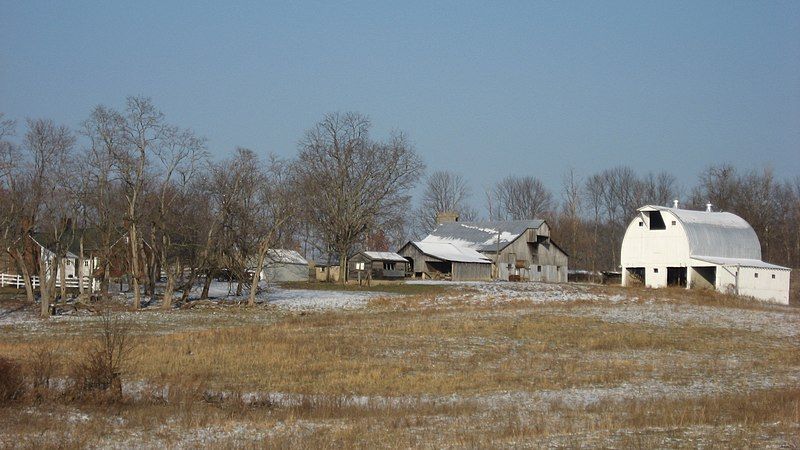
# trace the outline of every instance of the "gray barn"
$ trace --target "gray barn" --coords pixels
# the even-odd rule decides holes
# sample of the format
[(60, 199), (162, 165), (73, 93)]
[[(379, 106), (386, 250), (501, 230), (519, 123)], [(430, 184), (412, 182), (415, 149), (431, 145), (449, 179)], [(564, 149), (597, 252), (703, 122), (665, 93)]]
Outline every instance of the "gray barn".
[(568, 255), (550, 239), (550, 227), (544, 220), (491, 221), (461, 222), (456, 220), (449, 222), (441, 223), (431, 234), (420, 242), (430, 244), (447, 243), (479, 252), (494, 264), (493, 270), (496, 278), (506, 280), (513, 279), (517, 280), (567, 282)]
[(297, 252), (293, 250), (279, 249), (268, 249), (264, 266), (260, 278), (272, 282), (309, 281), (309, 266), (308, 261)]
[(410, 269), (417, 277), (426, 278), (439, 278), (450, 279), (454, 281), (485, 281), (491, 279), (492, 264), (490, 260), (476, 251), (449, 243), (415, 242), (409, 242), (397, 252), (409, 261), (411, 265)]

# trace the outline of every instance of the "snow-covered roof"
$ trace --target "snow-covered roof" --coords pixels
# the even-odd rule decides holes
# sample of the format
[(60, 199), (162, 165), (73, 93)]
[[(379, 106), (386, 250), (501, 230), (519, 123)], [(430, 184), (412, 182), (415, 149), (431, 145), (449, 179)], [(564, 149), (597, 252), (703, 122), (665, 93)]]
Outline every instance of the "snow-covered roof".
[(430, 243), (449, 243), (464, 248), (480, 251), (496, 251), (498, 247), (502, 249), (515, 240), (528, 229), (538, 229), (545, 222), (535, 218), (534, 220), (499, 221), (459, 222), (449, 222), (438, 225), (436, 229), (421, 242)]
[(741, 258), (728, 258), (696, 255), (692, 255), (691, 258), (697, 260), (723, 266), (735, 266), (781, 270), (792, 270), (788, 268), (764, 262), (760, 260)]
[(268, 249), (266, 256), (266, 262), (271, 263), (295, 264), (302, 265), (308, 265), (308, 261), (296, 251), (284, 249)]
[(385, 252), (367, 251), (361, 252), (371, 260), (376, 261), (385, 261), (404, 262), (408, 261), (402, 256), (396, 253), (392, 252)]
[(690, 210), (649, 205), (638, 209), (642, 212), (651, 211), (669, 212), (681, 222), (687, 234), (691, 254), (702, 255), (725, 258), (734, 258), (754, 260), (761, 260), (761, 248), (757, 235), (749, 223), (737, 215), (727, 212), (713, 212)]
[(451, 243), (443, 242), (423, 242), (412, 242), (422, 253), (445, 261), (475, 263), (481, 263), (490, 264), (491, 260), (475, 250), (455, 245)]

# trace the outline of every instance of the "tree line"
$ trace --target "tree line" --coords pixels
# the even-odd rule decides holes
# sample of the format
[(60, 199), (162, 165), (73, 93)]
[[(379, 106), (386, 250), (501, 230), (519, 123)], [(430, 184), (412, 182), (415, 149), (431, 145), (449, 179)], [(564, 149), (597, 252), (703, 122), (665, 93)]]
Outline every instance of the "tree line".
[[(148, 97), (128, 97), (122, 110), (97, 105), (75, 130), (47, 119), (28, 119), (22, 127), (0, 114), (0, 244), (4, 263), (23, 276), (27, 298), (41, 297), (43, 315), (58, 295), (65, 297), (64, 269), (58, 293), (55, 280), (71, 249), (78, 247), (78, 277), (93, 276), (100, 281), (100, 294), (107, 296), (116, 271), (129, 281), (137, 309), (145, 299), (157, 296), (168, 309), (178, 295), (185, 302), (192, 287), (201, 282), (200, 297), (208, 297), (211, 280), (222, 273), (236, 280), (236, 292), (254, 303), (259, 287), (258, 278), (270, 248), (291, 248), (326, 264), (338, 264), (344, 275), (348, 257), (361, 249), (394, 250), (407, 240), (424, 236), (436, 226), (436, 213), (455, 210), (464, 221), (485, 217), (496, 220), (546, 219), (551, 225), (554, 240), (570, 254), (570, 267), (595, 270), (617, 269), (622, 236), (637, 207), (647, 204), (670, 205), (673, 199), (682, 199), (682, 207), (702, 209), (707, 201), (717, 210), (732, 211), (749, 221), (760, 237), (765, 260), (794, 267), (800, 266), (800, 177), (777, 181), (769, 170), (741, 172), (729, 165), (711, 166), (699, 174), (697, 184), (689, 191), (679, 186), (674, 176), (665, 172), (641, 174), (626, 166), (609, 168), (583, 178), (571, 171), (564, 175), (559, 192), (552, 192), (535, 176), (508, 176), (484, 192), (485, 215), (474, 207), (470, 181), (453, 171), (437, 171), (424, 178), (425, 165), (403, 131), (394, 131), (384, 141), (371, 137), (371, 121), (364, 115), (352, 112), (327, 114), (303, 134), (294, 158), (264, 157), (247, 148), (236, 148), (221, 160), (211, 159), (206, 140), (194, 131), (172, 124)], [(89, 242), (101, 265), (90, 274), (82, 273), (84, 248)], [(32, 237), (54, 253), (50, 260), (37, 257)], [(412, 207), (412, 189), (421, 183), (423, 190), (417, 208)], [(33, 274), (44, 275), (36, 293), (31, 278)]]

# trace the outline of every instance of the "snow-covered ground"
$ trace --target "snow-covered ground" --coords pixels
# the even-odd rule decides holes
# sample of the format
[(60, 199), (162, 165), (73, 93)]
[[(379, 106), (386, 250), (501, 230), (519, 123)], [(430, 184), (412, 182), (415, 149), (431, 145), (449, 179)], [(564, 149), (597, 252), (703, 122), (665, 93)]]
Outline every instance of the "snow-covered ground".
[[(266, 403), (278, 408), (302, 408), (305, 401), (329, 403), (336, 408), (356, 407), (379, 414), (384, 411), (442, 406), (469, 411), (460, 417), (434, 413), (422, 420), (415, 412), (403, 417), (412, 433), (434, 430), (445, 433), (461, 426), (479, 427), (505, 420), (511, 430), (516, 423), (534, 423), (543, 416), (551, 420), (576, 420), (576, 432), (588, 438), (593, 426), (582, 429), (584, 419), (590, 424), (603, 419), (586, 411), (604, 405), (621, 405), (633, 401), (692, 399), (789, 388), (800, 384), (800, 371), (792, 361), (777, 369), (757, 364), (770, 348), (781, 345), (796, 351), (796, 340), (800, 335), (800, 309), (768, 305), (763, 307), (711, 306), (671, 299), (639, 298), (622, 289), (577, 284), (415, 281), (410, 283), (452, 287), (405, 303), (397, 321), (415, 320), (416, 315), (451, 321), (477, 316), (501, 320), (527, 315), (589, 317), (605, 322), (645, 325), (648, 330), (672, 330), (695, 326), (748, 333), (761, 347), (739, 353), (733, 348), (720, 355), (704, 353), (701, 349), (643, 349), (601, 350), (580, 354), (563, 349), (563, 360), (578, 359), (584, 362), (613, 360), (616, 366), (637, 370), (636, 361), (648, 361), (653, 367), (652, 373), (643, 372), (641, 376), (574, 386), (529, 388), (525, 384), (486, 391), (446, 391), (442, 394), (401, 395), (389, 390), (368, 394), (344, 390), (325, 395), (285, 392), (266, 384), (260, 392), (256, 386), (243, 386), (241, 391), (204, 391), (206, 398), (238, 398), (255, 409)], [(146, 333), (168, 333), (186, 330), (204, 330), (212, 327), (275, 323), (296, 312), (345, 311), (357, 321), (362, 313), (372, 319), (394, 307), (391, 302), (369, 303), (373, 299), (400, 295), (369, 291), (291, 289), (269, 285), (257, 296), (261, 308), (239, 308), (248, 297), (235, 295), (235, 285), (217, 281), (211, 285), (209, 302), (196, 302), (197, 308), (162, 311), (155, 302), (142, 313), (120, 313), (142, 324)], [(118, 430), (92, 445), (115, 447), (155, 447), (163, 435), (163, 446), (176, 447), (255, 445), (263, 439), (285, 436), (301, 439), (322, 430), (353, 429), (375, 418), (303, 418), (265, 423), (251, 421), (212, 423), (194, 427), (176, 425), (171, 418), (153, 432), (112, 422), (123, 418), (93, 411), (73, 410), (56, 417), (76, 427), (107, 419), (107, 426)], [(59, 316), (47, 321), (37, 318), (36, 308), (0, 305), (0, 330), (9, 342), (36, 332), (85, 333), (84, 324), (98, 319), (87, 313)], [(433, 335), (438, 345), (424, 357), (448, 361), (471, 358), (475, 346), (493, 345), (513, 358), (519, 336), (498, 336), (452, 341)], [(169, 386), (151, 384), (151, 380), (132, 380), (123, 384), (124, 393), (132, 398), (160, 395), (168, 399)], [(398, 346), (387, 347), (387, 354), (411, 360), (419, 353), (419, 342), (408, 336), (398, 335)], [(691, 445), (704, 437), (721, 431), (684, 427), (679, 443)], [(39, 442), (56, 442), (63, 437), (55, 434), (49, 437), (26, 436), (20, 441), (33, 446)], [(566, 434), (552, 437), (553, 447), (574, 445)], [(591, 438), (600, 445), (614, 445), (600, 435)], [(671, 370), (681, 370), (681, 377), (661, 377)], [(392, 421), (372, 423), (376, 428), (401, 422)], [(44, 414), (43, 410), (34, 408), (24, 414)], [(432, 316), (413, 308), (434, 309)], [(190, 296), (199, 298), (199, 287)], [(5, 443), (0, 429), (0, 447)], [(404, 376), (425, 376), (411, 372)], [(775, 443), (784, 443), (778, 434)]]
[[(370, 291), (345, 291), (301, 289), (288, 289), (275, 285), (269, 285), (261, 284), (262, 291), (256, 297), (258, 302), (284, 309), (296, 311), (301, 310), (359, 309), (366, 306), (370, 298), (390, 296), (392, 294)], [(214, 300), (226, 302), (237, 301), (243, 301), (247, 300), (247, 294), (240, 296), (235, 295), (236, 284), (214, 281), (211, 285), (209, 292), (209, 297)], [(200, 286), (192, 290), (191, 298), (198, 298), (201, 290)]]

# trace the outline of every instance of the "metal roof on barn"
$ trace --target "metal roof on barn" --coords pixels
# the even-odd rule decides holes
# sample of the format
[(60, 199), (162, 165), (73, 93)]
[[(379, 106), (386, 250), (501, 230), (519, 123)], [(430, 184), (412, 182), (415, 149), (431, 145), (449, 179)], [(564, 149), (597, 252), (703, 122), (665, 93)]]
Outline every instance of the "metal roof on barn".
[(404, 262), (409, 262), (404, 257), (396, 253), (391, 252), (366, 251), (362, 252), (365, 256), (371, 260), (376, 261)]
[(538, 219), (531, 220), (495, 221), (460, 222), (449, 222), (438, 225), (433, 232), (420, 242), (427, 243), (449, 243), (461, 247), (479, 251), (493, 252), (500, 248), (501, 250), (515, 240), (528, 229), (538, 229), (545, 221)]
[(444, 242), (426, 242), (410, 242), (409, 244), (415, 246), (421, 252), (429, 256), (445, 261), (467, 263), (490, 264), (491, 260), (482, 254), (472, 249), (458, 246), (452, 243)]
[(638, 209), (641, 211), (656, 211), (669, 212), (680, 221), (686, 231), (691, 255), (702, 255), (706, 257), (735, 258), (753, 260), (761, 260), (761, 249), (759, 240), (755, 232), (748, 222), (736, 215), (728, 212), (720, 212), (700, 211), (649, 205)]
[(296, 251), (284, 249), (268, 249), (266, 256), (266, 262), (268, 263), (289, 264), (308, 265), (308, 261)]

